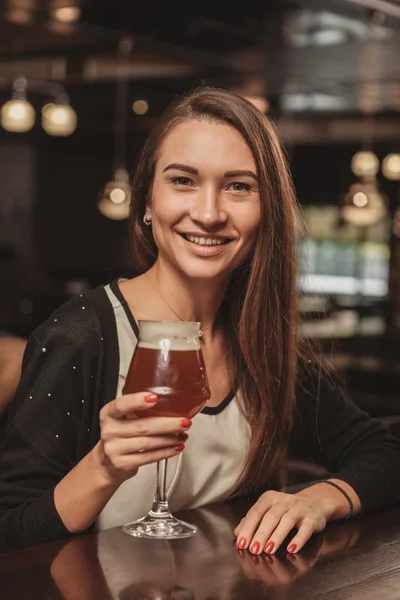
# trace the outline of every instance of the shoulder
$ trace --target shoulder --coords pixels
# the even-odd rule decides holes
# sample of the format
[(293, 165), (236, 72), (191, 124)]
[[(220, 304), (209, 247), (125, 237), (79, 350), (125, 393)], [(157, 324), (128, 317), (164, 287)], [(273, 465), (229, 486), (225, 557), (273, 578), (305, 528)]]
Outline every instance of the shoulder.
[(93, 344), (96, 340), (100, 340), (102, 328), (102, 322), (108, 318), (113, 317), (113, 311), (105, 290), (105, 286), (101, 285), (85, 294), (75, 296), (55, 310), (33, 333), (31, 337), (41, 344), (46, 347), (50, 344), (62, 343), (71, 346), (80, 347), (84, 345)]
[(296, 384), (296, 395), (297, 405), (311, 402), (315, 405), (321, 401), (327, 401), (333, 397), (340, 399), (344, 393), (343, 383), (338, 376), (328, 365), (322, 358), (315, 357), (313, 358), (302, 358), (299, 360)]

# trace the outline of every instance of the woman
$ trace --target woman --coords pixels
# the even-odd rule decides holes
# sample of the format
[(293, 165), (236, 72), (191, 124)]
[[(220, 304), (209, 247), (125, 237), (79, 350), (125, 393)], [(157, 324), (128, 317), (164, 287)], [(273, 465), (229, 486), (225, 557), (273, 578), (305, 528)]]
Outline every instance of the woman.
[[(70, 535), (96, 526), (102, 528), (127, 522), (146, 513), (152, 499), (156, 460), (169, 458), (171, 509), (176, 510), (222, 500), (237, 494), (259, 494), (259, 498), (235, 530), (238, 548), (255, 553), (274, 553), (294, 527), (298, 528), (287, 547), (289, 552), (298, 552), (314, 532), (323, 530), (328, 520), (344, 518), (393, 504), (400, 493), (400, 451), (398, 442), (349, 402), (315, 366), (300, 358), (295, 277), (295, 223), (297, 208), (285, 160), (272, 124), (247, 101), (227, 91), (200, 88), (172, 105), (146, 143), (134, 176), (130, 221), (134, 257), (141, 276), (120, 280), (68, 302), (32, 335), (25, 355), (22, 378), (13, 405), (11, 425), (1, 456), (0, 511), (0, 542), (6, 550)], [(212, 395), (206, 407), (194, 420), (145, 416), (146, 409), (157, 403), (157, 397), (145, 392), (121, 397), (124, 380), (137, 338), (137, 320), (194, 320), (202, 322), (202, 347)], [(287, 455), (324, 464), (333, 477), (294, 494), (281, 493)]]

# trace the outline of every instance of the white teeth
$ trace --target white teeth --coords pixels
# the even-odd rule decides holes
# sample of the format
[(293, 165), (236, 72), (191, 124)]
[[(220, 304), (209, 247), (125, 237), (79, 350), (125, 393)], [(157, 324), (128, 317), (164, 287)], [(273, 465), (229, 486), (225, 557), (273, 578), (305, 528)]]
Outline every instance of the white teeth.
[(207, 246), (215, 245), (219, 245), (223, 244), (223, 240), (214, 238), (207, 238), (188, 235), (185, 236), (190, 242), (195, 243), (201, 245), (209, 245)]

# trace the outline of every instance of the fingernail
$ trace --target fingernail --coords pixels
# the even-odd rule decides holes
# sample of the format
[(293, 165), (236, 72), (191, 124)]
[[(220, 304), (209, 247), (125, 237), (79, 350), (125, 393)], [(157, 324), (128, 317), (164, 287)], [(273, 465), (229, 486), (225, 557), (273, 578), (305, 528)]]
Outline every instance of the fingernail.
[(157, 401), (158, 400), (158, 396), (155, 394), (149, 394), (144, 397), (144, 401), (148, 403), (153, 403)]
[(252, 562), (256, 565), (258, 565), (260, 561), (259, 562), (259, 557), (257, 555), (253, 555), (251, 556)]
[(296, 555), (291, 554), (287, 554), (287, 557), (290, 561), (295, 562), (296, 562), (297, 558), (296, 559)]
[(189, 428), (192, 424), (192, 423), (191, 419), (187, 418), (185, 418), (180, 421), (180, 426), (184, 429)]
[(241, 538), (237, 545), (238, 548), (240, 549), (244, 549), (246, 545), (246, 540), (245, 538)]
[(271, 553), (273, 550), (275, 545), (274, 542), (270, 541), (264, 548), (264, 552), (267, 553)]
[(255, 542), (252, 546), (250, 550), (251, 553), (256, 554), (259, 552), (260, 548), (260, 544), (259, 542)]
[(186, 441), (188, 439), (188, 435), (185, 433), (179, 433), (177, 436), (178, 439), (182, 441)]
[(178, 452), (182, 451), (185, 447), (185, 445), (184, 444), (180, 444), (175, 447), (174, 448), (175, 451)]
[(297, 547), (297, 545), (295, 544), (293, 544), (288, 547), (288, 552), (290, 553), (294, 553), (296, 551)]

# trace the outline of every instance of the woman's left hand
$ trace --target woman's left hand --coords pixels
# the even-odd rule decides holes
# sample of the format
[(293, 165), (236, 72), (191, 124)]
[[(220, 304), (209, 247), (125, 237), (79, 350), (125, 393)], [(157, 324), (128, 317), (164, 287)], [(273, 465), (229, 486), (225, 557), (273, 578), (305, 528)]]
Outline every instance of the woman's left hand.
[(266, 491), (252, 507), (234, 530), (234, 534), (237, 538), (237, 548), (242, 549), (249, 549), (251, 553), (256, 554), (266, 553), (273, 554), (277, 550), (288, 535), (295, 527), (298, 531), (287, 545), (288, 552), (297, 553), (311, 537), (314, 532), (322, 532), (325, 528), (327, 520), (321, 505), (311, 498), (304, 495), (295, 495), (273, 491)]

